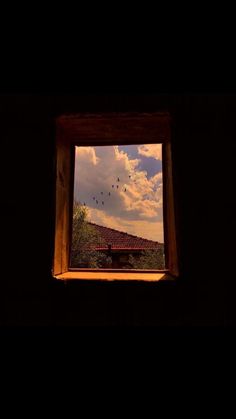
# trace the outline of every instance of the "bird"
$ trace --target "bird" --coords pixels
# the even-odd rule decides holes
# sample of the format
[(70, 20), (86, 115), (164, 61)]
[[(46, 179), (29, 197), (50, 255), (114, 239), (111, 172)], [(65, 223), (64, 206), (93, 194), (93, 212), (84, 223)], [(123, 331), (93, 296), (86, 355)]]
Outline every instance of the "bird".
[(84, 206), (86, 206), (86, 203), (84, 201)]
[(111, 194), (109, 191), (108, 195), (110, 196)]
[(127, 189), (125, 187), (124, 191), (125, 193)]
[(120, 180), (118, 176), (117, 180), (119, 183)]
[(119, 188), (119, 185), (117, 185), (117, 188)]
[(114, 185), (112, 185), (112, 188), (114, 188)]
[(129, 178), (131, 178), (131, 175), (129, 175)]
[(102, 205), (104, 205), (104, 202), (102, 200)]

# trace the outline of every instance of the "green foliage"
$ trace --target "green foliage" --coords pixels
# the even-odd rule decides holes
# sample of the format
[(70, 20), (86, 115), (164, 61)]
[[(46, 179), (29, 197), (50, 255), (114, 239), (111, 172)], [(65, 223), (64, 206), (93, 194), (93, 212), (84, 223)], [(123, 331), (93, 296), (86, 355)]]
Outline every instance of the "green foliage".
[(138, 258), (132, 255), (129, 256), (129, 263), (132, 268), (130, 269), (152, 269), (161, 270), (165, 268), (164, 261), (164, 246), (159, 249), (142, 251), (141, 256)]
[(73, 226), (72, 233), (71, 256), (71, 267), (84, 267), (89, 268), (110, 267), (111, 263), (111, 258), (106, 256), (104, 253), (95, 250), (96, 245), (103, 243), (102, 239), (97, 230), (87, 222), (87, 209), (77, 202), (74, 202), (73, 213)]

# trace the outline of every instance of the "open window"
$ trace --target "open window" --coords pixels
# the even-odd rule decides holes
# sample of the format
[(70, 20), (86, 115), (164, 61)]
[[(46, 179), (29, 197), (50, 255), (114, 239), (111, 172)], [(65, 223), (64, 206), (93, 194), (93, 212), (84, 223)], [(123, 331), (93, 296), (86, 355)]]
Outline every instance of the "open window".
[[(175, 216), (172, 177), (170, 116), (166, 113), (138, 114), (87, 114), (65, 115), (58, 117), (56, 121), (56, 205), (55, 244), (53, 266), (53, 274), (57, 279), (138, 280), (156, 281), (171, 275), (178, 276)], [(151, 167), (137, 167), (140, 162), (144, 165), (144, 161), (149, 156), (159, 161), (159, 169)], [(82, 214), (83, 222), (86, 213), (89, 217), (86, 223), (91, 240), (81, 233), (84, 225), (78, 222)], [(79, 251), (74, 246), (76, 233), (80, 233), (83, 248)], [(162, 214), (162, 225), (159, 217), (159, 232), (154, 219), (157, 214)], [(140, 218), (138, 222), (132, 224), (132, 214)], [(163, 191), (157, 181), (160, 177)], [(155, 198), (162, 192), (159, 201)], [(144, 156), (143, 161), (137, 157)], [(157, 261), (153, 264), (153, 256)], [(152, 258), (150, 263), (147, 256)], [(139, 194), (142, 187), (142, 196)], [(140, 213), (144, 215), (141, 220)], [(146, 264), (142, 265), (144, 259)]]

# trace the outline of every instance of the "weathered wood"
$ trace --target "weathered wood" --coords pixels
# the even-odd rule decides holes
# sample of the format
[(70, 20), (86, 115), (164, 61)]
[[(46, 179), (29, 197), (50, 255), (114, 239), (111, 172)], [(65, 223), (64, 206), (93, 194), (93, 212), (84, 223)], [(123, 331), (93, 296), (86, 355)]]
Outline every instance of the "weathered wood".
[(60, 280), (92, 280), (101, 281), (99, 280), (106, 281), (149, 281), (154, 282), (169, 279), (167, 280), (174, 279), (170, 275), (163, 273), (131, 273), (111, 272), (102, 271), (98, 272), (91, 272), (69, 271), (55, 277)]
[[(151, 273), (160, 274), (169, 273), (169, 270), (167, 269), (160, 270), (156, 269), (129, 269), (125, 268), (125, 269), (120, 268), (120, 269), (119, 269), (106, 268), (102, 269), (104, 272), (129, 273)], [(91, 272), (100, 273), (101, 271), (102, 270), (99, 268), (79, 268), (79, 272)], [(69, 271), (72, 272), (78, 272), (78, 268), (71, 268), (70, 266)]]
[(170, 119), (169, 114), (165, 113), (138, 114), (136, 113), (116, 113), (109, 114), (79, 114), (68, 116), (62, 116), (57, 119), (58, 126), (62, 132), (66, 133), (66, 137), (70, 138), (70, 143), (81, 145), (103, 145), (121, 144), (142, 143), (163, 143), (169, 140), (170, 136)]
[(63, 224), (63, 207), (64, 197), (62, 183), (63, 183), (62, 172), (62, 167), (63, 157), (61, 145), (58, 139), (56, 150), (56, 203), (55, 226), (55, 237), (54, 258), (54, 262), (53, 271), (54, 275), (62, 273), (62, 246)]
[(68, 271), (69, 249), (69, 241), (70, 211), (69, 213), (70, 203), (71, 174), (70, 167), (71, 169), (70, 158), (71, 158), (70, 149), (67, 139), (62, 134), (59, 130), (57, 137), (57, 142), (56, 151), (57, 155), (56, 162), (56, 204), (55, 237), (54, 267), (53, 271), (54, 275)]
[(172, 163), (171, 152), (171, 145), (168, 141), (163, 147), (163, 198), (164, 232), (165, 252), (166, 260), (166, 266), (169, 270), (172, 275), (178, 276), (179, 272), (178, 267), (177, 248), (176, 235), (175, 210), (174, 204), (173, 181)]

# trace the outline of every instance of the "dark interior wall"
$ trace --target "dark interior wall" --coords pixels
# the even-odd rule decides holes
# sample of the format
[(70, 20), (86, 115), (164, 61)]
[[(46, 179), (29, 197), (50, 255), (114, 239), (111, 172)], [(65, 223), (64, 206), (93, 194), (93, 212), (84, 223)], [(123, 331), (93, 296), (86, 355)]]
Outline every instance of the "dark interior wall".
[[(129, 325), (147, 326), (178, 325), (223, 325), (223, 314), (222, 279), (212, 275), (210, 267), (214, 264), (213, 242), (216, 235), (217, 218), (215, 209), (218, 190), (215, 181), (215, 146), (230, 135), (225, 128), (232, 103), (231, 97), (213, 95), (63, 95), (6, 95), (1, 97), (2, 192), (1, 196), (2, 224), (1, 234), (3, 242), (1, 278), (3, 290), (2, 314), (1, 319), (3, 325), (88, 325), (92, 326)], [(131, 285), (122, 283), (104, 284), (64, 284), (53, 281), (50, 274), (53, 240), (54, 218), (54, 118), (59, 114), (79, 112), (95, 112), (156, 111), (169, 111), (172, 117), (173, 134), (172, 143), (175, 195), (177, 206), (179, 252), (181, 275), (177, 282)]]

